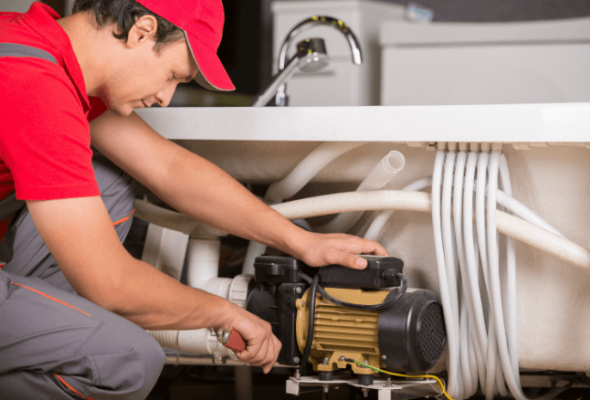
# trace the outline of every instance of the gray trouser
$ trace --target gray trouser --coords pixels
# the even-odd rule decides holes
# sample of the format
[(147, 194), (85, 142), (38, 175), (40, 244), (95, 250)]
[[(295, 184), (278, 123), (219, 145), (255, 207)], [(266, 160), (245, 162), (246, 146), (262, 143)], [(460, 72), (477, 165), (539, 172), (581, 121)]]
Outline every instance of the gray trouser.
[[(24, 209), (13, 221), (3, 241), (12, 244), (12, 250), (0, 245), (0, 261), (6, 253), (13, 251), (13, 259), (0, 270), (0, 400), (77, 399), (144, 399), (152, 389), (163, 367), (164, 354), (157, 342), (138, 326), (114, 314), (79, 296), (67, 281), (36, 231), (28, 211)], [(133, 208), (133, 195), (125, 175), (109, 162), (94, 162), (95, 175), (105, 204), (121, 240), (125, 239), (130, 227)]]

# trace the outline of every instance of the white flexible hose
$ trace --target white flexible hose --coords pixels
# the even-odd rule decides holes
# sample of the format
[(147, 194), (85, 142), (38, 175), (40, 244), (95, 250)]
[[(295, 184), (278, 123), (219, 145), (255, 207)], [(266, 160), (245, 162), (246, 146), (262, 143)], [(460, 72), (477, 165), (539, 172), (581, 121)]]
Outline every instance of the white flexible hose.
[[(339, 193), (297, 200), (290, 202), (273, 205), (272, 208), (279, 212), (288, 219), (300, 219), (351, 211), (393, 209), (402, 211), (431, 212), (431, 195), (427, 193), (392, 190), (380, 190), (367, 192), (351, 192)], [(590, 251), (570, 241), (520, 219), (498, 210), (497, 215), (498, 232), (514, 238), (542, 251), (553, 255), (569, 263), (590, 271)]]
[(479, 381), (483, 392), (486, 393), (486, 362), (485, 358), (487, 353), (488, 339), (485, 323), (485, 318), (481, 298), (478, 268), (479, 264), (478, 259), (479, 255), (475, 245), (477, 241), (474, 235), (473, 226), (473, 201), (475, 173), (478, 155), (472, 152), (468, 156), (465, 174), (463, 206), (463, 232), (465, 239), (465, 272), (463, 276), (463, 284), (470, 297), (470, 301), (469, 314), (472, 328), (471, 332), (475, 348), (477, 368)]
[[(534, 225), (538, 226), (555, 234), (565, 238), (565, 236), (558, 231), (535, 213), (527, 207), (517, 200), (503, 192), (502, 190), (497, 190), (497, 200), (498, 204), (510, 210), (513, 214), (526, 221)], [(374, 240), (378, 239), (385, 225), (396, 210), (382, 210), (372, 221), (364, 236), (365, 239)], [(418, 180), (401, 189), (408, 191), (420, 191), (428, 188), (432, 186), (432, 177), (426, 177)], [(477, 158), (477, 154), (473, 153)], [(473, 190), (475, 191), (475, 186)]]
[[(507, 256), (506, 273), (507, 277), (506, 282), (506, 304), (508, 305), (506, 326), (507, 332), (508, 348), (511, 360), (512, 368), (515, 373), (515, 380), (520, 387), (520, 377), (518, 359), (517, 318), (516, 297), (517, 293), (516, 282), (516, 258), (513, 238), (506, 237), (506, 252)], [(500, 158), (500, 164), (499, 168), (500, 174), (500, 181), (505, 194), (511, 199), (512, 191), (509, 171), (505, 155), (501, 153)]]
[(285, 178), (270, 185), (264, 198), (274, 203), (282, 202), (283, 200), (291, 197), (301, 190), (319, 172), (331, 162), (340, 156), (347, 152), (363, 145), (366, 142), (324, 142), (304, 158)]
[(462, 301), (461, 308), (460, 326), (461, 332), (460, 338), (462, 367), (464, 384), (464, 397), (467, 398), (475, 394), (478, 387), (478, 365), (474, 362), (473, 349), (473, 339), (470, 335), (470, 320), (469, 315), (474, 313), (471, 311), (473, 302), (468, 284), (466, 266), (462, 220), (463, 214), (463, 186), (467, 154), (463, 150), (457, 154), (453, 186), (453, 213), (454, 229), (457, 258), (459, 265), (460, 274), (462, 281), (462, 293), (459, 293)]
[[(441, 204), (441, 219), (443, 250), (447, 279), (447, 284), (451, 302), (451, 307), (453, 330), (456, 334), (453, 339), (455, 341), (454, 346), (457, 350), (457, 357), (452, 360), (449, 366), (449, 371), (452, 369), (461, 369), (464, 374), (455, 374), (455, 379), (457, 391), (452, 397), (461, 399), (464, 398), (464, 385), (463, 378), (468, 378), (465, 369), (465, 359), (461, 360), (460, 355), (466, 353), (460, 351), (461, 343), (460, 318), (459, 315), (460, 310), (457, 283), (457, 274), (456, 243), (451, 220), (453, 182), (456, 153), (447, 153), (446, 155), (443, 173), (443, 186)], [(450, 393), (453, 393), (450, 384), (449, 386)], [(449, 336), (449, 345), (451, 339)]]
[[(379, 161), (358, 187), (357, 191), (377, 190), (382, 188), (390, 182), (392, 178), (400, 172), (405, 167), (405, 158), (402, 153), (395, 151), (391, 151)], [(324, 232), (347, 232), (362, 216), (364, 212), (352, 212), (348, 213), (341, 213), (318, 230)]]
[(443, 312), (445, 319), (447, 341), (449, 349), (448, 354), (448, 374), (449, 374), (447, 391), (454, 397), (459, 389), (457, 374), (458, 359), (457, 334), (454, 329), (454, 316), (452, 310), (451, 296), (449, 291), (442, 235), (441, 212), (441, 187), (443, 167), (445, 158), (445, 153), (439, 152), (436, 157), (434, 166), (432, 188), (432, 214), (434, 241), (436, 252), (437, 268), (439, 277), (441, 302), (443, 306)]
[[(373, 240), (377, 240), (383, 228), (395, 210), (384, 210), (377, 214), (378, 215), (374, 218), (364, 236), (365, 239)], [(403, 188), (402, 190), (407, 191), (419, 191), (428, 188), (432, 186), (432, 177), (427, 177), (416, 181)]]

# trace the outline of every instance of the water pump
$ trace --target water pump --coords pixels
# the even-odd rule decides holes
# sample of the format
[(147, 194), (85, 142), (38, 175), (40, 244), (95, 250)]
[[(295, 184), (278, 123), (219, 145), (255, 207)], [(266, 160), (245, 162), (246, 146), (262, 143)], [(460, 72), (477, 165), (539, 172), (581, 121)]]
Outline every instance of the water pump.
[(255, 276), (246, 305), (247, 310), (269, 322), (283, 346), (278, 361), (282, 365), (299, 366), (303, 374), (310, 373), (317, 374), (320, 380), (331, 381), (335, 372), (350, 365), (353, 373), (358, 375), (359, 384), (372, 385), (374, 371), (349, 361), (357, 360), (376, 367), (407, 374), (420, 374), (432, 368), (442, 355), (446, 341), (442, 307), (433, 293), (427, 290), (407, 288), (407, 282), (403, 274), (403, 261), (393, 257), (364, 256), (368, 262), (366, 270), (354, 270), (336, 265), (312, 269), (300, 261), (290, 257), (260, 256), (255, 261)]

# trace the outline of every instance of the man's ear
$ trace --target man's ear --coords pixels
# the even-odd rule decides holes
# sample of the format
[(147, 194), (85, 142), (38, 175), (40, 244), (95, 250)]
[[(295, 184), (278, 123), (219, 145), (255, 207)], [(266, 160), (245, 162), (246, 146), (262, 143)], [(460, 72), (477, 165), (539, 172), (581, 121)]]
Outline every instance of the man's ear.
[(133, 48), (138, 46), (150, 40), (151, 39), (155, 40), (157, 31), (157, 21), (155, 17), (151, 15), (143, 15), (137, 19), (134, 25), (130, 30), (128, 35), (127, 46)]

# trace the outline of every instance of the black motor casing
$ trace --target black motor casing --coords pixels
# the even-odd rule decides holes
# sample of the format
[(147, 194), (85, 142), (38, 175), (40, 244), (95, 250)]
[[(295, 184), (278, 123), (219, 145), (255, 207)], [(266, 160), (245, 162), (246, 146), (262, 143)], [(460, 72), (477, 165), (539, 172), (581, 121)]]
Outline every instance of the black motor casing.
[[(434, 294), (428, 290), (414, 289), (409, 289), (404, 295), (395, 302), (393, 306), (381, 311), (379, 316), (378, 327), (378, 336), (379, 350), (388, 369), (395, 371), (416, 374), (422, 373), (431, 369), (441, 356), (445, 347), (446, 337), (442, 306), (437, 300)], [(396, 291), (392, 291), (387, 297), (394, 296)]]

